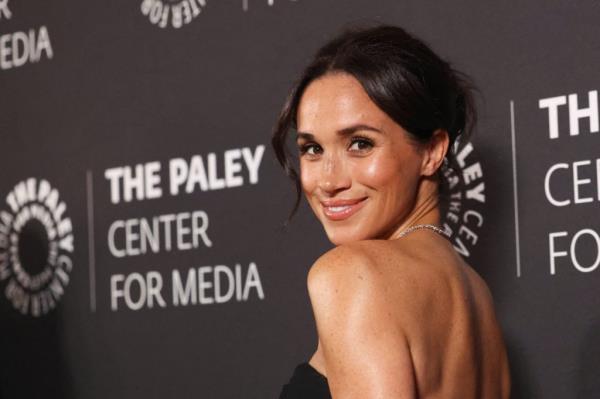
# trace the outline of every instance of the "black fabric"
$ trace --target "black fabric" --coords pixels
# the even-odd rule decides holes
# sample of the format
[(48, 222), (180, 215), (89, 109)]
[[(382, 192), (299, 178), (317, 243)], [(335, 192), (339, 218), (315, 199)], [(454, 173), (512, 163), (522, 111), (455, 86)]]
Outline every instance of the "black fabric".
[(284, 386), (278, 399), (331, 399), (331, 397), (328, 386), (327, 379), (309, 364), (307, 363), (300, 363), (295, 369), (290, 381)]

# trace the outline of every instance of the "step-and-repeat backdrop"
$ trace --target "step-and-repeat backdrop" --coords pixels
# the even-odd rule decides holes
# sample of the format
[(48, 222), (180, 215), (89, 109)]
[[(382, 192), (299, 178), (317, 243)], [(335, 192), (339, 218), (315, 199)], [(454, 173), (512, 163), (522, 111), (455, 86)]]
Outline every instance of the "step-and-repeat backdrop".
[(297, 363), (307, 360), (315, 349), (316, 336), (306, 289), (306, 274), (311, 263), (331, 246), (305, 204), (289, 225), (284, 225), (294, 200), (293, 189), (275, 162), (269, 143), (272, 127), (292, 81), (318, 47), (347, 24), (382, 22), (400, 25), (419, 36), (474, 79), (479, 88), (480, 121), (471, 143), (458, 156), (462, 170), (455, 174), (445, 222), (456, 248), (486, 280), (491, 288), (508, 346), (515, 398), (600, 398), (600, 148), (599, 119), (600, 5), (595, 1), (533, 1), (511, 5), (489, 1), (444, 2), (416, 0), (201, 0), (59, 1), (0, 0), (0, 398), (275, 398)]

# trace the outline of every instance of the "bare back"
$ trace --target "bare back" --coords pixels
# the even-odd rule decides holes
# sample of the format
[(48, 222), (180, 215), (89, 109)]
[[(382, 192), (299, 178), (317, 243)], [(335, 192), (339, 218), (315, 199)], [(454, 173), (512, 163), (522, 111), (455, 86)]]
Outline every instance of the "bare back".
[[(510, 387), (508, 364), (501, 332), (497, 322), (491, 296), (486, 285), (473, 269), (463, 261), (447, 240), (430, 232), (415, 232), (399, 240), (389, 241), (366, 241), (358, 244), (373, 260), (379, 276), (381, 295), (385, 295), (391, 309), (390, 316), (406, 336), (410, 350), (417, 393), (417, 397), (430, 399), (439, 398), (508, 398)], [(319, 347), (310, 362), (316, 368), (325, 374), (326, 367)]]

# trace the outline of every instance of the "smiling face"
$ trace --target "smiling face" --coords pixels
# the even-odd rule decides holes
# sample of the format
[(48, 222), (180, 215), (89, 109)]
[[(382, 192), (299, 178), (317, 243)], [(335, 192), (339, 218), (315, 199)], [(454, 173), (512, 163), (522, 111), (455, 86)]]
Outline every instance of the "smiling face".
[(423, 194), (422, 176), (431, 177), (442, 160), (431, 159), (431, 153), (422, 145), (415, 144), (405, 130), (377, 107), (354, 77), (345, 73), (333, 73), (324, 76), (310, 83), (301, 97), (297, 114), (298, 145), (300, 152), (301, 185), (312, 209), (322, 224), (331, 242), (337, 245), (358, 240), (392, 238), (412, 215)]

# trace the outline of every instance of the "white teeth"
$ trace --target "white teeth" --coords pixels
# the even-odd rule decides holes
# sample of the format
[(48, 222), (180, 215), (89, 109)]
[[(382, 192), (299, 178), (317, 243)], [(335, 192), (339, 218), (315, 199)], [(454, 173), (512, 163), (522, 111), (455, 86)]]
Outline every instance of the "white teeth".
[(340, 206), (338, 207), (328, 207), (328, 209), (332, 212), (341, 212), (349, 208), (349, 206)]

